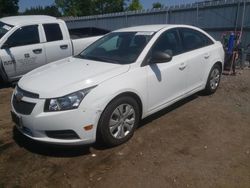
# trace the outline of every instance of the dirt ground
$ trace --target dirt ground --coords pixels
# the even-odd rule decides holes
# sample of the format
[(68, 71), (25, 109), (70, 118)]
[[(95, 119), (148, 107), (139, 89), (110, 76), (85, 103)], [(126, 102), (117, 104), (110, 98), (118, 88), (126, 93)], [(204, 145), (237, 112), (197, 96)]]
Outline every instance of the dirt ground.
[(236, 76), (224, 76), (217, 92), (211, 96), (194, 95), (142, 121), (133, 138), (126, 144), (113, 148), (108, 149), (100, 146), (62, 147), (56, 147), (33, 142), (18, 133), (10, 119), (10, 99), (13, 88), (3, 87), (0, 91), (0, 187), (102, 187), (116, 188), (121, 187), (127, 188), (140, 187), (146, 188), (157, 187), (167, 187), (228, 188), (250, 188), (250, 72), (249, 68)]

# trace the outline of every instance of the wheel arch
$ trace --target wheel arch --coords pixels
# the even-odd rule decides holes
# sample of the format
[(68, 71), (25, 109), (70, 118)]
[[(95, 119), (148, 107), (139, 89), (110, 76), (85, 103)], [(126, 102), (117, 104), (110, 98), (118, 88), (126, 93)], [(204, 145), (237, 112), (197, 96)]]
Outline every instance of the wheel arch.
[(216, 61), (213, 66), (217, 64), (220, 66), (222, 72), (223, 70), (223, 63), (220, 61)]
[(110, 100), (109, 101), (106, 105), (104, 109), (103, 109), (98, 121), (96, 132), (96, 141), (98, 142), (103, 141), (103, 139), (101, 135), (101, 129), (100, 125), (102, 118), (102, 117), (104, 113), (103, 113), (110, 104), (115, 100), (121, 97), (125, 97), (124, 96), (133, 98), (137, 103), (139, 107), (139, 121), (142, 117), (143, 110), (143, 106), (142, 101), (138, 94), (134, 93), (136, 92), (129, 91), (125, 91), (125, 92), (120, 93), (116, 95)]
[(112, 100), (110, 100), (108, 104), (107, 104), (105, 108), (113, 101), (120, 97), (121, 97), (125, 96), (130, 97), (136, 100), (137, 103), (139, 107), (140, 111), (139, 114), (140, 112), (140, 117), (139, 115), (140, 119), (141, 119), (143, 112), (143, 106), (142, 101), (138, 94), (135, 93), (131, 91), (126, 91), (128, 92), (123, 92), (119, 94), (112, 98)]

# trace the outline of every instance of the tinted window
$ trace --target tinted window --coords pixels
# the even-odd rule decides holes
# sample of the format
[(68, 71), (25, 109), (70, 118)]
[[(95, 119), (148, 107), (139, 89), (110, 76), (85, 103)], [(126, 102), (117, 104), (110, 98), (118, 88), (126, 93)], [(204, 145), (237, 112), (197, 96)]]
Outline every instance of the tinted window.
[(11, 30), (13, 26), (12, 26), (8, 24), (6, 24), (0, 21), (0, 39), (10, 30)]
[(182, 49), (181, 44), (180, 46), (180, 41), (179, 37), (178, 32), (177, 30), (169, 30), (171, 31), (167, 31), (161, 35), (153, 47), (153, 51), (158, 51), (165, 52), (169, 50), (171, 50), (173, 54), (173, 55), (177, 55), (181, 53)]
[(33, 25), (31, 26), (27, 26), (20, 28), (17, 30), (8, 38), (7, 43), (8, 45), (13, 47), (15, 46), (19, 46), (35, 44), (40, 43), (38, 28), (38, 26), (37, 25)]
[(180, 29), (182, 37), (183, 43), (183, 44), (185, 51), (189, 51), (204, 47), (209, 45), (213, 44), (213, 41), (205, 35), (202, 33), (198, 31), (192, 29), (184, 28), (182, 29)]
[(56, 41), (64, 39), (63, 38), (62, 34), (59, 24), (45, 24), (43, 25), (47, 41), (48, 42)]

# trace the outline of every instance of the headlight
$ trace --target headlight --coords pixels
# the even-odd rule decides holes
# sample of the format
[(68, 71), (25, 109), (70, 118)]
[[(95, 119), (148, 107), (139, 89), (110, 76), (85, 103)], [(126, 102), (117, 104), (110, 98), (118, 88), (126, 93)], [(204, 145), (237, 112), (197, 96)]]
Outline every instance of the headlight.
[(74, 109), (78, 108), (80, 104), (83, 99), (83, 98), (96, 86), (92, 87), (78, 91), (62, 97), (51, 99), (47, 99), (45, 103), (45, 106), (44, 111), (46, 112), (61, 111)]

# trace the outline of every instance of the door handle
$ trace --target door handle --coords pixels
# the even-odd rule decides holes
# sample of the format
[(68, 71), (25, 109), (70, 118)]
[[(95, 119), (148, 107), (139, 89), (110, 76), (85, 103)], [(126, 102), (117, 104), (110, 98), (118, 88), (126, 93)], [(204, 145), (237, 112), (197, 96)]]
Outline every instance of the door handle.
[(38, 54), (42, 53), (42, 49), (35, 49), (34, 48), (33, 53)]
[(185, 63), (181, 63), (179, 67), (179, 71), (180, 69), (181, 71), (185, 69), (186, 68), (186, 64)]
[(209, 52), (208, 54), (207, 52), (204, 56), (205, 59), (208, 59), (210, 56)]
[(67, 43), (66, 45), (60, 45), (60, 48), (63, 49), (67, 49), (68, 47)]
[(29, 55), (31, 54), (28, 53), (24, 54), (25, 59), (26, 58), (29, 58), (31, 56)]

